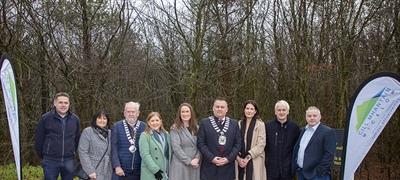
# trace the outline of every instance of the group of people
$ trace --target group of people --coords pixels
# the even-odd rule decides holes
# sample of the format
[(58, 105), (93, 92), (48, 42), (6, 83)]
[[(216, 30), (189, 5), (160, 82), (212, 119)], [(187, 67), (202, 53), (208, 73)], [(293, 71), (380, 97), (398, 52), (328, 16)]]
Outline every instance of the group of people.
[(213, 115), (202, 119), (198, 125), (193, 107), (187, 103), (182, 103), (178, 109), (175, 120), (169, 132), (164, 129), (162, 116), (157, 112), (150, 112), (145, 122), (138, 120), (140, 104), (136, 102), (129, 102), (125, 104), (124, 113), (124, 119), (116, 122), (111, 126), (111, 121), (107, 112), (103, 110), (98, 111), (93, 117), (91, 127), (86, 127), (80, 135), (80, 122), (79, 117), (69, 110), (69, 95), (65, 93), (57, 93), (54, 99), (54, 109), (40, 117), (35, 134), (35, 149), (42, 162), (45, 180), (56, 180), (60, 174), (62, 180), (72, 180), (76, 162), (74, 150), (78, 149), (78, 155), (84, 171), (91, 179), (136, 180), (200, 180), (291, 180), (297, 175), (297, 179), (330, 179), (330, 169), (334, 158), (336, 147), (336, 135), (333, 129), (321, 123), (321, 114), (319, 109), (313, 105), (306, 110), (306, 117), (307, 125), (301, 129), (298, 124), (288, 118), (290, 105), (284, 100), (278, 101), (275, 105), (275, 119), (265, 123), (260, 119), (258, 104), (253, 100), (249, 100), (244, 103), (242, 118), (238, 121), (227, 116), (228, 108), (228, 101), (222, 98), (215, 99), (213, 106)]

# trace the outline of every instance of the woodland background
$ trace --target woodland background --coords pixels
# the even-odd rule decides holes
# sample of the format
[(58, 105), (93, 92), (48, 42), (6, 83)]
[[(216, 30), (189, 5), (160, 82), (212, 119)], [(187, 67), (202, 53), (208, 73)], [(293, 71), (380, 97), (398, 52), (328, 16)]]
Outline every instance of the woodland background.
[[(38, 166), (40, 162), (33, 149), (33, 136), (39, 116), (52, 108), (52, 97), (58, 92), (68, 92), (71, 96), (71, 108), (81, 119), (82, 128), (89, 126), (93, 114), (99, 109), (105, 109), (110, 113), (113, 122), (122, 119), (124, 103), (128, 101), (137, 101), (141, 103), (140, 119), (144, 120), (150, 111), (160, 111), (167, 128), (171, 125), (181, 102), (188, 102), (194, 106), (198, 119), (211, 115), (213, 99), (223, 96), (229, 100), (229, 117), (241, 119), (243, 103), (250, 98), (258, 101), (263, 121), (270, 121), (274, 116), (274, 103), (281, 99), (287, 100), (291, 106), (289, 116), (301, 125), (305, 125), (305, 111), (308, 106), (314, 105), (320, 108), (323, 116), (322, 122), (334, 128), (344, 128), (346, 115), (351, 97), (360, 83), (373, 74), (384, 71), (400, 73), (400, 0), (162, 0), (0, 0), (0, 53), (7, 52), (12, 60), (18, 88), (23, 165)], [(356, 179), (400, 179), (400, 115), (397, 111), (361, 165), (361, 171), (356, 174)], [(14, 161), (3, 99), (0, 98), (0, 160), (2, 166)]]

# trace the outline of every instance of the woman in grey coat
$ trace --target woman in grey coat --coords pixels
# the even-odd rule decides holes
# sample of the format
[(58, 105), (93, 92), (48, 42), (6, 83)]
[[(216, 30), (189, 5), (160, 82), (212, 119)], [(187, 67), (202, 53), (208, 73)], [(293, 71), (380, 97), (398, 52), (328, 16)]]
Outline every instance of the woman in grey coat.
[(197, 139), (198, 126), (196, 121), (195, 114), (191, 105), (187, 103), (182, 103), (178, 109), (177, 115), (174, 123), (171, 128), (170, 134), (173, 153), (171, 162), (170, 173), (170, 180), (200, 180), (200, 169), (199, 165), (201, 154), (196, 145)]
[(92, 121), (91, 126), (84, 129), (81, 135), (78, 148), (79, 157), (84, 171), (86, 172), (91, 179), (102, 180), (110, 180), (112, 176), (112, 168), (110, 160), (110, 154), (111, 150), (110, 146), (111, 144), (110, 139), (111, 135), (109, 127), (110, 127), (110, 120), (108, 115), (106, 111), (100, 109), (93, 117)]

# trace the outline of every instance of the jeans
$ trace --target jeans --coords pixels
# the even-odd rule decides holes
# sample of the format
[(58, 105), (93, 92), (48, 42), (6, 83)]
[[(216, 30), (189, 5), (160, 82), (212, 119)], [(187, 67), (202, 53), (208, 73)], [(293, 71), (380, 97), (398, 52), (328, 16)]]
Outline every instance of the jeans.
[(112, 180), (140, 180), (140, 169), (138, 170), (134, 169), (133, 172), (130, 172), (124, 171), (125, 176), (118, 176), (115, 172), (115, 170), (112, 175)]
[(42, 166), (45, 180), (57, 180), (57, 179), (60, 173), (61, 177), (61, 180), (73, 180), (74, 177), (73, 172), (75, 168), (76, 163), (75, 159), (64, 161), (59, 161), (48, 159), (43, 159), (42, 162)]
[(303, 169), (299, 169), (298, 171), (297, 169), (298, 179), (299, 180), (331, 180), (331, 175), (329, 173), (325, 173), (323, 176), (319, 176), (317, 175), (313, 177), (310, 179), (306, 179), (303, 174)]

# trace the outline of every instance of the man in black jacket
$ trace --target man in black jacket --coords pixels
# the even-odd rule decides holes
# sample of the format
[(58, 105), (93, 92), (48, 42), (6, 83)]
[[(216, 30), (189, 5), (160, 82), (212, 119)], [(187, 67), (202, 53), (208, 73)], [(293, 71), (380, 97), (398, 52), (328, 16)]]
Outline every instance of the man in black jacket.
[(299, 136), (300, 128), (298, 124), (287, 117), (289, 113), (289, 104), (283, 100), (279, 100), (275, 105), (275, 113), (276, 117), (270, 121), (265, 124), (266, 128), (267, 144), (265, 148), (266, 156), (266, 162), (265, 162), (267, 173), (267, 180), (292, 180), (291, 168), (292, 160), (293, 148)]
[(56, 180), (60, 174), (62, 180), (73, 180), (73, 172), (76, 164), (75, 155), (76, 148), (77, 148), (80, 136), (80, 121), (77, 115), (76, 115), (69, 110), (70, 101), (68, 93), (57, 93), (54, 99), (54, 110), (48, 112), (41, 116), (37, 125), (34, 138), (35, 149), (37, 154), (42, 160), (42, 166), (45, 180)]

